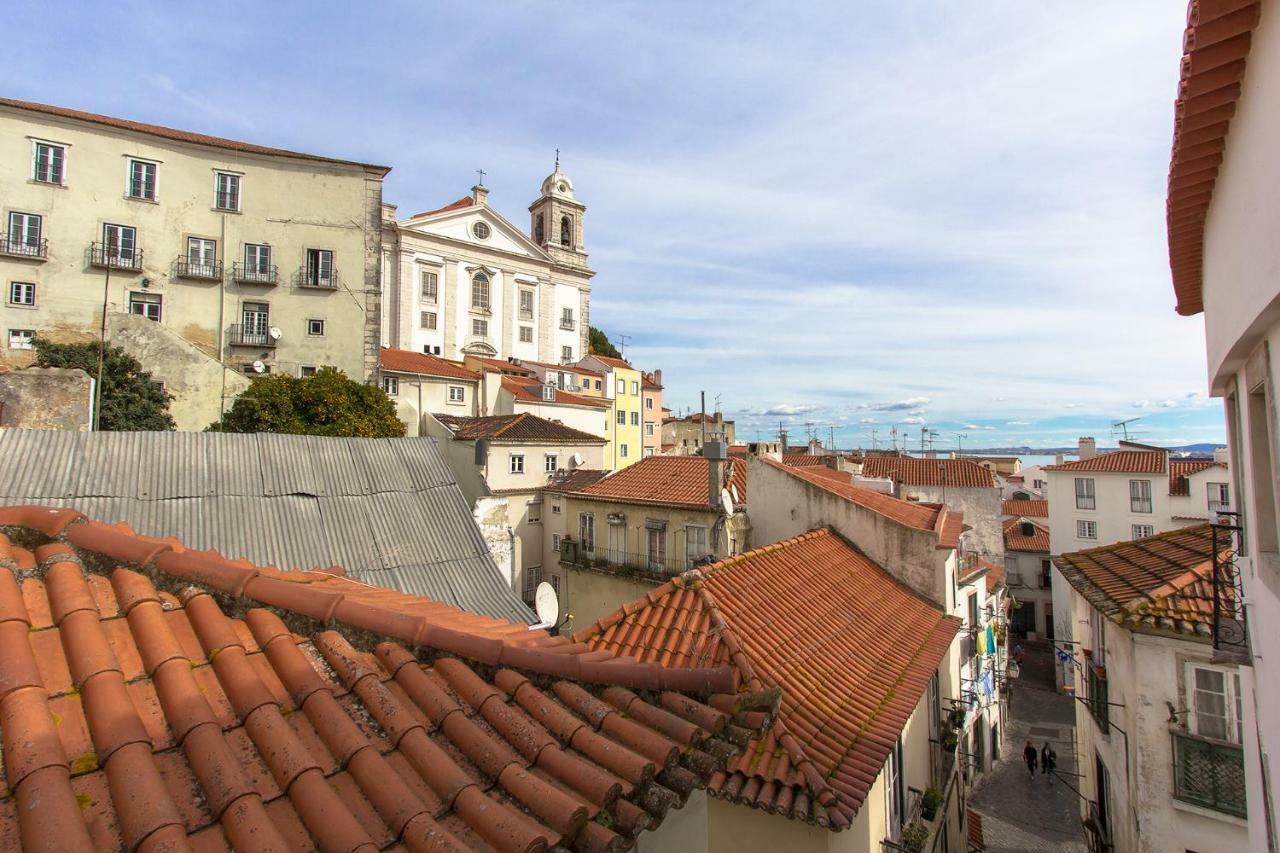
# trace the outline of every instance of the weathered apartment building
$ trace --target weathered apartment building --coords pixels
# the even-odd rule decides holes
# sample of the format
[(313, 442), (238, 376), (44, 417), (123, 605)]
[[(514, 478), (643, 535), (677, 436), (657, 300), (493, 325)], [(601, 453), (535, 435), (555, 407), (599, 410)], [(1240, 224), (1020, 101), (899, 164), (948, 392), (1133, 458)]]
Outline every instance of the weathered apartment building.
[(5, 288), (2, 363), (21, 367), (33, 360), (31, 339), (38, 335), (59, 342), (96, 341), (105, 325), (107, 340), (136, 356), (173, 397), (171, 409), (179, 429), (200, 429), (217, 420), (223, 405), (247, 386), (249, 377), (280, 371), (303, 376), (322, 365), (334, 365), (360, 381), (373, 376), (378, 364), (382, 185), (388, 167), (284, 150), (41, 104), (0, 98), (0, 201), (4, 218), (0, 241), (0, 280)]

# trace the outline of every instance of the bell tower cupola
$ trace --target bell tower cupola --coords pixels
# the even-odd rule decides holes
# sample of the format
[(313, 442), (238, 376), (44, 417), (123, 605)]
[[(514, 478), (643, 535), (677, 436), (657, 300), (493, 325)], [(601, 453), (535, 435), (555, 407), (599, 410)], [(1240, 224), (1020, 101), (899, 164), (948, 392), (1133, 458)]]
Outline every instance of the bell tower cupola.
[(581, 269), (587, 269), (587, 256), (583, 242), (583, 217), (586, 207), (576, 198), (572, 181), (561, 169), (559, 153), (557, 149), (555, 170), (542, 181), (540, 197), (529, 207), (531, 215), (531, 239), (558, 263)]

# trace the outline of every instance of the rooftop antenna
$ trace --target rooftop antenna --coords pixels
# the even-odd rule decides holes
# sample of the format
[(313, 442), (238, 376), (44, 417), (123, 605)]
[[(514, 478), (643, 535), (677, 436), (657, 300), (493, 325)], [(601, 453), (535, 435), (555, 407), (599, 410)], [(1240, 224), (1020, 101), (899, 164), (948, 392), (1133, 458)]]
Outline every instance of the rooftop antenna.
[(958, 447), (958, 456), (963, 456), (963, 445), (964, 433), (957, 433), (956, 436)]
[(897, 439), (897, 432), (896, 426), (891, 427), (891, 449), (896, 453), (898, 449), (896, 441)]
[(877, 449), (877, 430), (873, 429), (871, 432), (872, 449), (873, 451)]
[(1144, 416), (1137, 416), (1124, 420), (1116, 421), (1112, 422), (1110, 433), (1112, 438), (1116, 437), (1117, 431), (1121, 431), (1123, 436), (1123, 440), (1129, 440), (1129, 435), (1127, 425), (1141, 419)]
[(624, 334), (618, 334), (617, 337), (619, 341), (619, 345), (620, 355), (625, 356), (625, 351), (626, 343), (632, 336)]

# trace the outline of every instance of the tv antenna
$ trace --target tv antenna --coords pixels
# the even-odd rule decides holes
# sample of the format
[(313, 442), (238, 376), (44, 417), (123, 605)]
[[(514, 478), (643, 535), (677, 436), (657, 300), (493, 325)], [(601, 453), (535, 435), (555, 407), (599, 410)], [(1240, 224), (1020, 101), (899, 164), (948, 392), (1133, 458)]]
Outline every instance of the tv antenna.
[(1129, 440), (1128, 425), (1141, 419), (1144, 416), (1138, 416), (1128, 419), (1112, 422), (1110, 433), (1112, 438), (1116, 437), (1117, 431), (1121, 432), (1124, 440)]
[(617, 338), (619, 342), (619, 352), (625, 359), (625, 349), (627, 341), (634, 336), (624, 334), (617, 334)]

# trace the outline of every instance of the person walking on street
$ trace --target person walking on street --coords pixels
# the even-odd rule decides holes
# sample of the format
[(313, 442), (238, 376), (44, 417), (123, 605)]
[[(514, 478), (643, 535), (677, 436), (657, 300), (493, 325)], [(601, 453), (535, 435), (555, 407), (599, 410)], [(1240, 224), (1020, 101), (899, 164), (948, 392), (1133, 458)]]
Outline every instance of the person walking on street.
[(1037, 766), (1037, 752), (1032, 742), (1028, 740), (1024, 749), (1024, 760), (1028, 768), (1029, 776), (1033, 781), (1036, 774)]
[(1048, 775), (1050, 784), (1052, 784), (1053, 772), (1056, 767), (1056, 753), (1049, 744), (1047, 740), (1043, 746), (1040, 756), (1041, 769), (1044, 774)]

